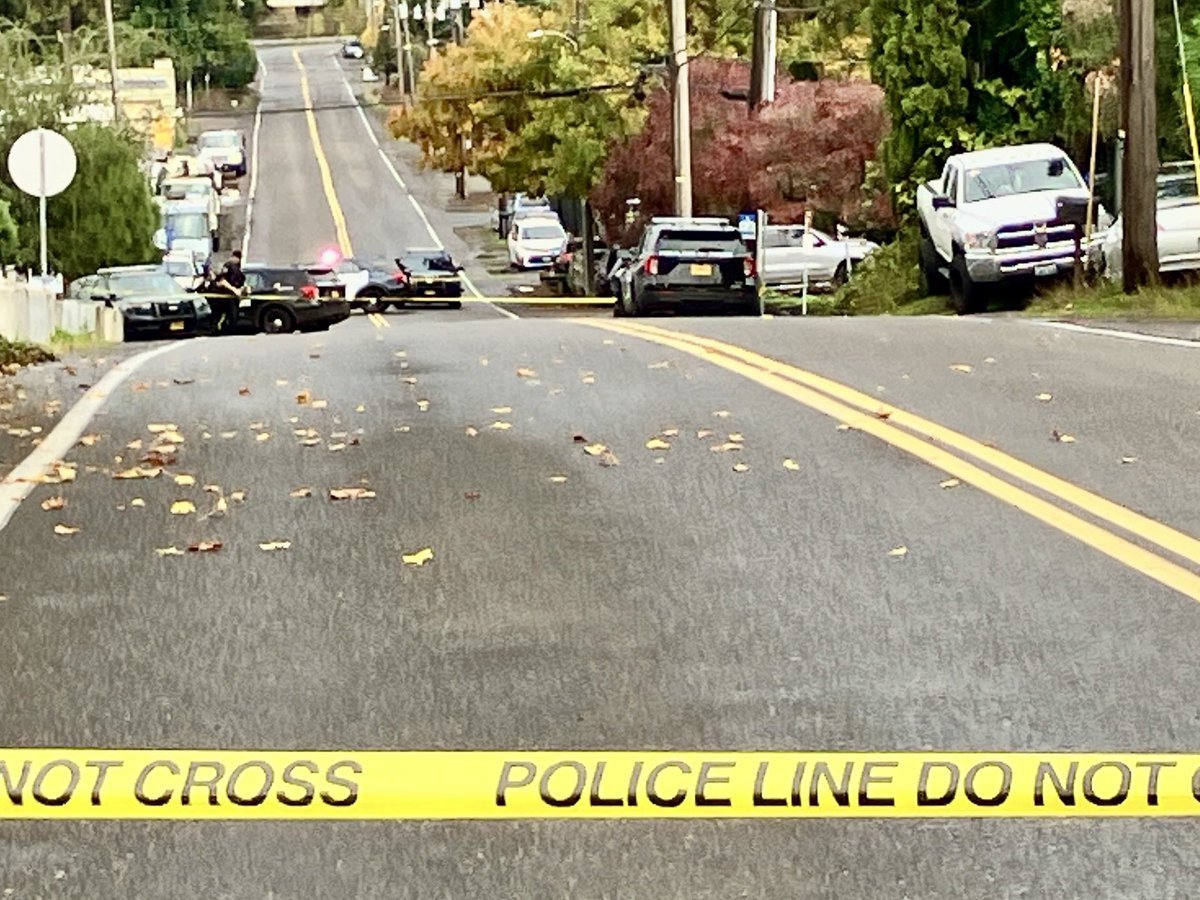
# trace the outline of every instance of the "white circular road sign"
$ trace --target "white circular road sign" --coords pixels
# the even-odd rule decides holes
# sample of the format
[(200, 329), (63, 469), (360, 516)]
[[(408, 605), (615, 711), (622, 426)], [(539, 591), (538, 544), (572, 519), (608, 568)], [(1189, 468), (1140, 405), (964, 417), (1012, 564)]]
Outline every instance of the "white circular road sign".
[(26, 193), (38, 197), (49, 197), (58, 195), (70, 185), (76, 173), (77, 159), (72, 145), (64, 136), (53, 131), (39, 128), (25, 133), (13, 143), (8, 156), (9, 173), (17, 187)]

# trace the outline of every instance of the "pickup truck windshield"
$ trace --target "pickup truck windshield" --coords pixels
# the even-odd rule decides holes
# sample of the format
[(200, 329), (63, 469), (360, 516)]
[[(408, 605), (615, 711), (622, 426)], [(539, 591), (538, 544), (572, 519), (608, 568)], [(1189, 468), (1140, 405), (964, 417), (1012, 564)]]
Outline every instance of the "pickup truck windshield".
[(658, 239), (656, 248), (658, 252), (692, 252), (699, 251), (744, 254), (746, 250), (738, 232), (734, 230), (689, 230), (664, 232)]
[(195, 213), (170, 215), (167, 220), (167, 231), (172, 233), (174, 238), (189, 239), (202, 239), (209, 236), (208, 220), (204, 214)]
[(1004, 196), (1050, 190), (1058, 190), (1078, 188), (1083, 186), (1077, 174), (1060, 159), (1048, 160), (1043, 159), (996, 165), (978, 169), (970, 169), (966, 172), (965, 191), (965, 202), (972, 202)]

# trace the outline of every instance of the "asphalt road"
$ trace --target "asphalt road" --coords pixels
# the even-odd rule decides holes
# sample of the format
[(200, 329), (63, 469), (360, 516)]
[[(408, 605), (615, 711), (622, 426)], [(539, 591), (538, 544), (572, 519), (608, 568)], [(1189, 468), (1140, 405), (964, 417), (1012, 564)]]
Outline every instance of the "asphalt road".
[[(1200, 737), (1195, 694), (1200, 603), (1131, 565), (1132, 552), (1106, 553), (1032, 515), (1018, 491), (1068, 507), (1043, 487), (1022, 486), (1005, 464), (980, 464), (1011, 486), (996, 497), (965, 476), (960, 485), (888, 436), (907, 409), (1191, 535), (1200, 533), (1198, 350), (1063, 332), (1016, 321), (659, 319), (651, 324), (748, 348), (867, 394), (879, 405), (852, 426), (742, 372), (711, 342), (697, 354), (583, 321), (513, 321), (478, 303), (458, 312), (422, 310), (374, 324), (359, 316), (325, 334), (194, 340), (150, 361), (115, 392), (89, 430), (100, 438), (73, 451), (75, 482), (38, 486), (2, 533), (0, 594), (0, 746), (396, 749), (1196, 750)], [(6, 823), (0, 851), (0, 890), (19, 897), (797, 898), (1192, 897), (1200, 880), (1192, 821), (1103, 820), (401, 823)], [(303, 112), (270, 112), (301, 105), (292, 50), (270, 48), (251, 257), (290, 262), (320, 249), (335, 231)], [(319, 131), (356, 254), (422, 239), (424, 224), (371, 145), (353, 108), (317, 112)], [(179, 426), (177, 460), (156, 480), (112, 480), (152, 445), (151, 424)], [(315, 104), (348, 99), (328, 47), (301, 49)], [(1149, 528), (1121, 534), (1195, 575), (1196, 563), (1157, 548)], [(219, 539), (221, 551), (161, 557), (155, 550)], [(330, 501), (329, 488), (369, 486), (375, 499)], [(605, 444), (620, 462), (606, 468), (574, 436)], [(406, 567), (402, 554), (429, 547), (434, 561)], [(1087, 523), (1118, 530), (1098, 514), (1076, 512)], [(171, 515), (177, 500), (192, 500), (196, 513)], [(290, 541), (289, 550), (260, 551), (265, 541)], [(51, 496), (65, 497), (63, 510), (39, 508)]]

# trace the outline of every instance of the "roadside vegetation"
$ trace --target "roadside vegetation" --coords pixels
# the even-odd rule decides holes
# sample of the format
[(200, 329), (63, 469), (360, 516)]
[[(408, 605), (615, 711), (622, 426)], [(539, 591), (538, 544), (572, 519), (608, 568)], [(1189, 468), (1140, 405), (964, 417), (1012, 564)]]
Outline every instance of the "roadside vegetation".
[(52, 352), (38, 345), (22, 341), (13, 341), (0, 336), (0, 375), (12, 374), (21, 367), (53, 361), (57, 358)]

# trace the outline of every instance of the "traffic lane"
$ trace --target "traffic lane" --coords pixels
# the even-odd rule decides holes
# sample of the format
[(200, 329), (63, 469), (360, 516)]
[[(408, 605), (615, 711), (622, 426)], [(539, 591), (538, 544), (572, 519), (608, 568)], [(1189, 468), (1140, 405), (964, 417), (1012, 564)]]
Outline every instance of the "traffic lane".
[(262, 110), (253, 216), (248, 254), (249, 261), (277, 265), (303, 264), (318, 258), (322, 249), (336, 242), (332, 213), (321, 189), (320, 172), (312, 146), (297, 70), (289, 48), (271, 47), (259, 49), (260, 60), (267, 73), (263, 76), (264, 94), (260, 101)]
[(564, 895), (714, 900), (740, 895), (844, 900), (847, 896), (885, 900), (909, 896), (934, 900), (1025, 895), (1057, 900), (1187, 896), (1200, 875), (1190, 848), (1198, 833), (1191, 822), (1122, 820), (1077, 822), (843, 822), (646, 822), (270, 823), (11, 823), (5, 828), (14, 838), (0, 852), (6, 864), (5, 881), (17, 897), (53, 890), (56, 897), (90, 899), (212, 894), (237, 900), (273, 895), (306, 898), (351, 896), (368, 900), (414, 896), (462, 900), (484, 896), (556, 897)]
[[(1200, 437), (1200, 401), (1196, 396), (1196, 370), (1200, 349), (1147, 344), (1057, 330), (1027, 322), (1002, 319), (931, 317), (741, 319), (663, 318), (644, 319), (648, 324), (724, 340), (846, 384), (874, 397), (937, 422), (1192, 535), (1200, 535), (1200, 460), (1193, 450)], [(1056, 441), (1054, 432), (1075, 438), (1070, 444)]]
[[(149, 365), (142, 378), (169, 388), (121, 392), (98, 427), (102, 442), (78, 449), (79, 480), (37, 489), (5, 531), (0, 567), (11, 574), (0, 651), (18, 663), (4, 681), (3, 744), (121, 746), (539, 748), (1105, 749), (1197, 744), (1200, 724), (1190, 699), (1197, 673), (1190, 640), (1200, 607), (969, 487), (942, 490), (938, 473), (883, 444), (697, 360), (676, 360), (642, 343), (555, 322), (434, 324), (378, 330), (357, 318), (326, 335), (199, 340)], [(151, 424), (179, 424), (186, 440), (169, 472), (193, 475), (194, 487), (170, 480), (113, 481), (102, 469), (130, 465), (127, 441), (149, 442)], [(158, 557), (156, 549), (220, 540), (220, 553)], [(606, 469), (573, 436), (610, 446), (621, 462)], [(374, 500), (329, 501), (329, 488), (369, 487)], [(436, 556), (425, 568), (406, 567), (400, 555), (427, 548)], [(644, 447), (661, 429), (677, 429), (666, 452)], [(208, 483), (230, 500), (223, 518), (202, 518), (217, 505)], [(729, 433), (742, 434), (745, 450), (710, 450)], [(54, 494), (68, 499), (66, 510), (46, 513), (38, 504)], [(168, 507), (181, 498), (195, 502), (196, 514), (173, 516)], [(82, 529), (76, 536), (55, 537), (58, 522)], [(271, 541), (290, 541), (289, 550), (261, 551)], [(305, 390), (326, 408), (296, 402)], [(310, 427), (322, 441), (299, 446)]]

